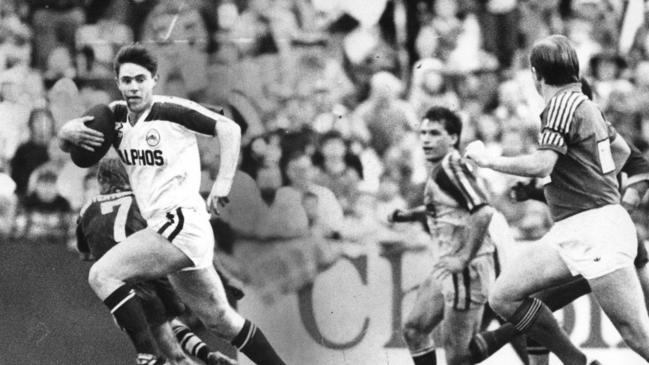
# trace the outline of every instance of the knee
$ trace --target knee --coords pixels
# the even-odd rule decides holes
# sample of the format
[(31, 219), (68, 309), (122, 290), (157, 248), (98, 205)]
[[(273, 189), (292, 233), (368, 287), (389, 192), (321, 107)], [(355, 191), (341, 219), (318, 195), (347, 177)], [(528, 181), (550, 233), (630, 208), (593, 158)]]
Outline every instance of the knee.
[(628, 321), (626, 321), (617, 324), (618, 331), (625, 342), (629, 347), (633, 349), (637, 349), (646, 347), (649, 342), (649, 335), (646, 330), (646, 329), (641, 326), (641, 322), (637, 323), (632, 323)]
[(429, 335), (418, 323), (407, 321), (402, 330), (403, 336), (407, 344), (412, 346), (421, 343)]
[(501, 317), (507, 319), (512, 315), (515, 310), (512, 306), (513, 299), (511, 297), (506, 291), (496, 286), (491, 290), (488, 300), (489, 305), (493, 310), (497, 314)]
[(495, 313), (502, 317), (504, 312), (506, 311), (506, 307), (505, 302), (506, 304), (506, 299), (503, 297), (501, 293), (495, 290), (495, 288), (493, 289), (489, 295), (488, 301), (489, 305)]
[(92, 289), (96, 291), (98, 289), (102, 288), (104, 284), (108, 281), (109, 275), (107, 271), (101, 266), (96, 263), (91, 266), (89, 271), (88, 278), (88, 282)]

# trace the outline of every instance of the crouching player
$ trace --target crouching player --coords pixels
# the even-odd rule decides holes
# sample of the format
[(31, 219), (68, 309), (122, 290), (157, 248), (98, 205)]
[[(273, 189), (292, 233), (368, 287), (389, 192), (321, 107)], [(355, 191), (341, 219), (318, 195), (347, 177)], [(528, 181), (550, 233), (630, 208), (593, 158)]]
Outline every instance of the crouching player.
[[(138, 353), (137, 364), (164, 364), (164, 357), (172, 364), (196, 364), (187, 354), (197, 357), (208, 365), (232, 365), (236, 362), (217, 351), (212, 352), (207, 345), (191, 332), (182, 322), (175, 318), (185, 313), (185, 308), (166, 277), (134, 283), (134, 292), (130, 295), (134, 300), (125, 301), (121, 304), (136, 307), (135, 312), (142, 316), (141, 321), (130, 321), (122, 328), (128, 335)], [(87, 258), (99, 259), (111, 248), (133, 233), (146, 227), (146, 221), (142, 218), (131, 190), (127, 174), (119, 159), (104, 159), (99, 164), (97, 176), (100, 187), (100, 194), (82, 208), (77, 227), (77, 242), (79, 251)], [(117, 302), (113, 311), (120, 311), (120, 306)], [(237, 292), (237, 288), (231, 288), (230, 292)], [(227, 293), (228, 284), (224, 281)]]
[(435, 107), (427, 111), (420, 125), (419, 130), (430, 173), (425, 188), (424, 205), (407, 212), (395, 211), (388, 219), (393, 222), (417, 220), (424, 214), (434, 243), (435, 262), (431, 274), (419, 288), (415, 304), (405, 323), (404, 336), (415, 365), (436, 365), (435, 346), (430, 335), (433, 329), (444, 320), (444, 348), (448, 365), (471, 364), (468, 345), (473, 335), (479, 330), (490, 287), (495, 279), (494, 255), (495, 247), (488, 231), (494, 211), (487, 201), (487, 197), (472, 169), (463, 159), (458, 151), (462, 125), (458, 116), (447, 108)]

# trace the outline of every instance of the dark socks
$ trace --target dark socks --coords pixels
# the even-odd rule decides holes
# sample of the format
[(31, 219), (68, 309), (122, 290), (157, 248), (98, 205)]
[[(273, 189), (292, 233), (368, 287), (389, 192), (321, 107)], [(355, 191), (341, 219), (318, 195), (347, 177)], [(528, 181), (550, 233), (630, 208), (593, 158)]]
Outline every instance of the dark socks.
[(130, 285), (124, 284), (108, 296), (104, 301), (120, 328), (128, 334), (137, 352), (143, 354), (149, 354), (157, 356), (159, 353), (157, 346), (150, 331), (141, 303), (139, 299)]
[(284, 361), (279, 357), (266, 338), (260, 329), (259, 329), (253, 324), (250, 321), (246, 320), (242, 329), (240, 332), (231, 342), (237, 349), (258, 365), (285, 365)]
[(436, 365), (436, 357), (435, 350), (434, 348), (424, 353), (412, 354), (412, 357), (415, 365)]

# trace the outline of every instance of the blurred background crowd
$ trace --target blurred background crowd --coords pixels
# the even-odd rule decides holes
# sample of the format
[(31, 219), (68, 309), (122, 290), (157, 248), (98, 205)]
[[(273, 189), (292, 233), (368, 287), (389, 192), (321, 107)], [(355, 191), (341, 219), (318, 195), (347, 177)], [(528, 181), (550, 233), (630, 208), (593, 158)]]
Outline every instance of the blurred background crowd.
[[(429, 244), (421, 225), (389, 225), (385, 217), (393, 210), (421, 204), (426, 171), (416, 129), (419, 118), (430, 106), (441, 105), (458, 112), (464, 121), (463, 144), (479, 137), (493, 154), (516, 155), (535, 148), (543, 100), (536, 94), (527, 63), (527, 52), (536, 39), (556, 32), (569, 36), (578, 50), (582, 75), (592, 83), (597, 103), (616, 128), (644, 152), (649, 150), (649, 30), (643, 0), (32, 0), (0, 0), (0, 238), (28, 243), (59, 244), (73, 250), (76, 217), (82, 205), (98, 192), (93, 169), (79, 169), (57, 148), (55, 136), (60, 125), (93, 105), (118, 98), (111, 62), (118, 47), (138, 40), (160, 55), (158, 94), (173, 95), (220, 107), (245, 130), (239, 169), (230, 198), (232, 203), (213, 223), (225, 265), (242, 279), (271, 293), (296, 290), (337, 259), (369, 245), (420, 247)], [(513, 203), (508, 189), (521, 179), (485, 171), (484, 176), (493, 204), (505, 215), (517, 240), (531, 240), (543, 234), (551, 222), (545, 207), (536, 202)], [(201, 138), (204, 195), (208, 193), (218, 168), (218, 145)], [(636, 217), (643, 240), (647, 220), (646, 203)]]

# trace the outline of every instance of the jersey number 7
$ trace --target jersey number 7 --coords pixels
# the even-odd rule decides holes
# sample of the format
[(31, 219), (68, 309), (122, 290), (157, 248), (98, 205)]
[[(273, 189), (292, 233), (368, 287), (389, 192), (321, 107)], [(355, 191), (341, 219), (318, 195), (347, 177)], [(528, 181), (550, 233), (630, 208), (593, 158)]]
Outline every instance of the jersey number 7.
[(126, 222), (129, 210), (132, 203), (132, 196), (126, 196), (115, 200), (107, 201), (101, 203), (100, 208), (103, 215), (112, 213), (117, 206), (117, 211), (113, 227), (113, 234), (114, 238), (117, 243), (124, 241), (126, 238)]

